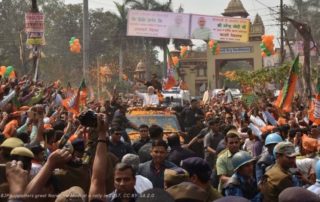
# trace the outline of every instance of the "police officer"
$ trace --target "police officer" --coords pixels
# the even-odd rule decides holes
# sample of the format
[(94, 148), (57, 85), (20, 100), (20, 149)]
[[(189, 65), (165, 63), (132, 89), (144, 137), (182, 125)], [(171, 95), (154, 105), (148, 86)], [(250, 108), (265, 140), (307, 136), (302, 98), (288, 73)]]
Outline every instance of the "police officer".
[(274, 149), (274, 153), (276, 157), (276, 162), (265, 174), (262, 178), (260, 184), (261, 192), (263, 196), (263, 202), (278, 202), (278, 196), (283, 190), (287, 188), (296, 186), (293, 175), (288, 171), (295, 166), (296, 154), (294, 145), (290, 142), (281, 142), (276, 145)]
[[(11, 137), (9, 138), (7, 138), (0, 146), (0, 163), (4, 163), (2, 164), (9, 162), (11, 157), (10, 156), (10, 152), (16, 147), (21, 147), (23, 146), (23, 142), (19, 138)], [(0, 193), (5, 193), (4, 189), (1, 188), (2, 186), (2, 184), (7, 184), (6, 181), (6, 172), (5, 167), (0, 167), (0, 189)]]
[(10, 161), (10, 153), (14, 148), (18, 147), (22, 147), (24, 143), (23, 142), (23, 141), (18, 138), (14, 137), (9, 137), (11, 138), (8, 138), (1, 144), (0, 149), (1, 149), (0, 154), (0, 163), (5, 163), (9, 161)]
[(260, 202), (261, 200), (261, 195), (258, 189), (255, 178), (254, 177), (254, 161), (255, 161), (249, 153), (245, 151), (240, 151), (235, 154), (234, 154), (232, 158), (232, 162), (235, 172), (231, 177), (224, 187), (223, 192), (225, 196), (239, 196), (244, 197), (252, 201), (253, 202)]
[[(11, 150), (10, 155), (10, 157), (11, 159), (16, 161), (17, 162), (19, 161), (23, 163), (23, 170), (25, 170), (28, 172), (28, 176), (31, 169), (31, 162), (34, 157), (32, 151), (24, 147), (20, 146), (21, 147), (17, 147)], [(10, 190), (9, 189), (9, 185), (6, 179), (3, 182), (3, 179), (0, 180), (2, 180), (0, 186), (0, 192), (1, 194), (5, 194), (4, 197), (0, 198), (0, 201), (6, 201), (7, 199), (6, 194), (8, 194)], [(4, 146), (8, 146), (10, 145), (13, 146), (13, 142), (15, 143), (19, 143), (19, 141), (14, 139), (13, 140), (9, 140), (9, 145), (7, 145), (8, 142), (3, 142)], [(2, 173), (4, 172), (5, 174), (5, 170), (1, 170), (1, 175), (3, 175)], [(8, 138), (7, 140), (11, 139), (12, 138)]]
[(12, 160), (21, 161), (23, 164), (23, 169), (28, 171), (29, 172), (30, 172), (32, 163), (32, 159), (34, 158), (34, 155), (31, 150), (25, 147), (17, 147), (13, 149), (10, 154)]
[(320, 195), (320, 160), (318, 160), (316, 164), (315, 170), (316, 174), (316, 180), (315, 184), (311, 185), (313, 186), (308, 187), (308, 190), (318, 195), (319, 197)]
[(273, 150), (276, 144), (283, 141), (281, 136), (279, 134), (275, 133), (272, 133), (268, 135), (265, 140), (265, 147), (267, 148), (267, 152), (264, 152), (259, 159), (256, 164), (256, 180), (259, 184), (259, 182), (261, 179), (261, 178), (265, 173), (267, 168), (272, 165), (275, 164), (275, 158), (273, 155)]

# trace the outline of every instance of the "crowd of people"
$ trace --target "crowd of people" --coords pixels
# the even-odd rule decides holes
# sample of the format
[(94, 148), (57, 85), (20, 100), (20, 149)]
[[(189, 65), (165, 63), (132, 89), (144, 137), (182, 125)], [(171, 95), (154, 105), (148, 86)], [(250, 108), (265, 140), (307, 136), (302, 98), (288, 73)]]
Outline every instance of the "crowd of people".
[[(126, 117), (127, 108), (138, 103), (119, 98), (115, 93), (111, 99), (102, 103), (95, 100), (88, 100), (82, 104), (81, 114), (74, 113), (60, 103), (73, 94), (70, 89), (61, 87), (59, 82), (48, 84), (39, 81), (35, 82), (25, 76), (20, 78), (8, 79), (1, 78), (0, 95), (0, 181), (1, 201), (109, 201), (114, 202), (153, 201), (209, 202), (216, 201), (289, 202), (300, 201), (309, 202), (320, 201), (320, 164), (318, 160), (320, 128), (308, 119), (308, 105), (298, 97), (293, 100), (291, 113), (280, 112), (273, 104), (274, 97), (263, 95), (256, 102), (249, 106), (239, 99), (230, 100), (223, 92), (211, 97), (207, 103), (194, 99), (184, 106), (173, 107), (182, 129), (178, 134), (164, 134), (163, 128), (158, 125), (136, 125)], [(148, 88), (146, 95), (136, 90), (137, 96), (143, 99), (143, 106), (162, 104), (153, 91), (160, 88), (154, 77), (154, 81), (145, 83)], [(140, 139), (132, 141), (126, 131), (127, 127), (138, 131)]]

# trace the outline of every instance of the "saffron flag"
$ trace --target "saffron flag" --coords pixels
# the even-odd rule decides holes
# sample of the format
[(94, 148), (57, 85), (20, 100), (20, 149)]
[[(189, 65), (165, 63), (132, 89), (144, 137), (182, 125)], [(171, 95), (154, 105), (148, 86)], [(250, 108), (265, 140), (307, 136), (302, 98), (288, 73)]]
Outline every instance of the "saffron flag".
[(316, 89), (316, 97), (311, 101), (309, 113), (309, 120), (311, 120), (314, 124), (319, 125), (320, 125), (320, 78), (318, 78), (318, 81)]
[(297, 56), (291, 68), (290, 69), (289, 77), (285, 82), (283, 87), (276, 101), (275, 102), (275, 106), (281, 110), (285, 112), (290, 112), (291, 110), (291, 104), (294, 96), (296, 85), (298, 79), (299, 67), (299, 56)]
[(165, 83), (164, 88), (165, 90), (169, 90), (170, 89), (176, 85), (175, 74), (175, 70), (173, 66), (174, 63), (169, 51), (167, 47), (166, 52), (167, 50), (167, 79)]
[(302, 137), (302, 147), (307, 151), (313, 152), (318, 150), (317, 149), (319, 145), (319, 141), (316, 139), (309, 137), (308, 136), (304, 134)]
[(84, 79), (81, 83), (79, 88), (76, 94), (72, 95), (72, 96), (65, 99), (61, 101), (62, 105), (66, 108), (66, 110), (76, 115), (77, 116), (80, 112), (80, 105), (81, 95), (80, 97), (81, 91), (82, 91), (86, 89), (86, 88), (85, 84)]
[(87, 95), (88, 95), (87, 90), (87, 89), (86, 85), (85, 80), (83, 80), (80, 86), (82, 86), (81, 90), (80, 91), (80, 104), (82, 105), (86, 105)]

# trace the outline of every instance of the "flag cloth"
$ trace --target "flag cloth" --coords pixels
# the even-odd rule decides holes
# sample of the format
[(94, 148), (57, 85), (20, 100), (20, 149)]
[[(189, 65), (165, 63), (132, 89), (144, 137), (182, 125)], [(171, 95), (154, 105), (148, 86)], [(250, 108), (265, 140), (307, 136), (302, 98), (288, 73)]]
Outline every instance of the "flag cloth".
[(85, 84), (84, 79), (81, 83), (79, 88), (76, 94), (72, 95), (72, 96), (61, 101), (63, 107), (64, 106), (66, 109), (68, 111), (76, 115), (78, 115), (80, 112), (80, 101), (81, 97), (80, 94), (82, 90), (86, 89), (86, 88)]
[(316, 88), (316, 96), (313, 100), (312, 98), (309, 111), (309, 120), (311, 120), (314, 124), (319, 125), (320, 125), (320, 78), (318, 78), (318, 80)]
[(176, 85), (176, 82), (174, 74), (175, 74), (174, 71), (175, 71), (173, 65), (174, 63), (171, 56), (169, 51), (167, 47), (166, 49), (167, 53), (167, 79), (165, 83), (164, 88), (165, 90), (169, 90), (170, 89)]
[(285, 112), (290, 112), (291, 110), (291, 104), (294, 96), (296, 85), (298, 79), (299, 67), (299, 56), (297, 56), (291, 68), (290, 69), (289, 77), (285, 82), (283, 87), (275, 103), (275, 106), (281, 110), (282, 110)]
[(312, 152), (317, 151), (318, 145), (319, 145), (318, 140), (307, 136), (307, 135), (304, 134), (302, 137), (302, 147), (306, 150)]
[(82, 79), (82, 82), (80, 86), (82, 86), (82, 87), (80, 91), (80, 105), (86, 105), (87, 95), (88, 95), (87, 90), (86, 84), (84, 79), (83, 81)]

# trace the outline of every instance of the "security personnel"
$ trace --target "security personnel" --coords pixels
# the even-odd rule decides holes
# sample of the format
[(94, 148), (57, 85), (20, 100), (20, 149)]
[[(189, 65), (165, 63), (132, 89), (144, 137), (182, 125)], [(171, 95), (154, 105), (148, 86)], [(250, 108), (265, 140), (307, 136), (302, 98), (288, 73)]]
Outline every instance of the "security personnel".
[(17, 147), (13, 149), (10, 154), (12, 160), (21, 161), (23, 164), (23, 169), (28, 171), (29, 172), (30, 172), (32, 163), (32, 159), (34, 158), (34, 155), (31, 150), (25, 147)]
[(284, 189), (295, 186), (293, 175), (289, 171), (290, 168), (294, 168), (295, 166), (296, 154), (294, 145), (290, 142), (281, 142), (276, 145), (274, 149), (274, 153), (276, 157), (276, 162), (265, 174), (262, 178), (260, 184), (261, 192), (263, 196), (263, 202), (278, 202), (278, 196)]
[(283, 141), (281, 136), (279, 134), (275, 133), (272, 133), (268, 135), (265, 140), (265, 147), (267, 147), (268, 151), (269, 152), (264, 152), (258, 160), (256, 164), (256, 180), (259, 184), (259, 182), (261, 179), (261, 178), (265, 173), (267, 168), (272, 165), (275, 164), (275, 158), (273, 155), (273, 150), (276, 144)]
[[(19, 138), (11, 137), (12, 138), (7, 138), (0, 146), (0, 163), (3, 164), (4, 164), (10, 161), (10, 154), (11, 152), (14, 148), (23, 146), (23, 142)], [(0, 167), (0, 193), (8, 193), (8, 186), (6, 176), (6, 172), (5, 167)]]
[(315, 173), (316, 171), (316, 180), (315, 184), (311, 185), (313, 186), (308, 187), (308, 190), (318, 195), (319, 197), (320, 195), (320, 160), (318, 160), (316, 164)]
[(9, 137), (11, 138), (7, 138), (0, 146), (1, 151), (0, 158), (0, 163), (8, 163), (6, 162), (10, 161), (10, 153), (14, 148), (18, 147), (22, 147), (24, 143), (23, 142), (23, 141), (18, 138), (14, 137)]
[[(10, 157), (12, 160), (21, 161), (23, 164), (23, 169), (29, 172), (30, 172), (31, 168), (31, 162), (34, 157), (32, 151), (25, 147), (20, 146), (13, 149), (12, 150), (10, 153)], [(6, 177), (4, 182), (3, 180), (2, 183), (0, 185), (0, 193), (3, 194), (8, 194), (10, 190), (9, 191), (9, 186), (7, 182)], [(10, 140), (9, 143), (9, 145), (13, 146), (13, 144), (18, 143), (20, 142), (16, 140)], [(7, 201), (7, 197), (0, 197), (0, 201)], [(1, 176), (3, 171), (5, 174), (5, 169), (3, 170), (1, 170)], [(5, 145), (4, 142), (4, 146), (9, 146), (7, 145), (8, 141)], [(6, 139), (9, 140), (10, 138)]]
[(224, 195), (227, 196), (239, 196), (244, 197), (252, 201), (253, 202), (260, 202), (261, 200), (261, 195), (258, 189), (255, 178), (254, 177), (254, 161), (255, 161), (249, 153), (245, 151), (240, 151), (233, 155), (232, 159), (232, 163), (234, 168), (235, 173), (234, 173), (226, 184), (223, 190)]

